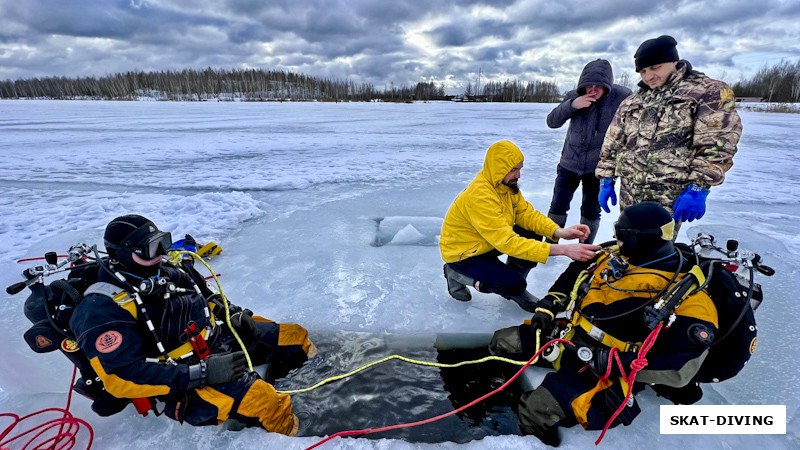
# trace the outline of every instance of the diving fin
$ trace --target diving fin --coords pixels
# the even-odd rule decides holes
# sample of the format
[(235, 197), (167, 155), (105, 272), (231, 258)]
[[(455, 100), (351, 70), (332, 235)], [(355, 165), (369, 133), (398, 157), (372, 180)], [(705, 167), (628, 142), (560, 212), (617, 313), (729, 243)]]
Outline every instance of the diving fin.
[(200, 246), (197, 252), (202, 258), (210, 259), (220, 254), (222, 250), (220, 246), (213, 242), (209, 242)]

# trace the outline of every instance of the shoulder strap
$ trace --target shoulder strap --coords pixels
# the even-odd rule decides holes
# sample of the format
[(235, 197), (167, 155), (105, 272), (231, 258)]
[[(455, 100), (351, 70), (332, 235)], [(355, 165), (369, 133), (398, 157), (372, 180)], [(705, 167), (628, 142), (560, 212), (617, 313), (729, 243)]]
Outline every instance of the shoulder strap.
[(120, 287), (106, 282), (97, 282), (88, 287), (84, 294), (85, 297), (91, 294), (96, 294), (106, 296), (112, 299), (116, 304), (130, 313), (134, 319), (138, 319), (138, 311), (132, 296), (127, 291)]
[(84, 293), (84, 296), (87, 296), (91, 294), (97, 294), (102, 295), (113, 298), (119, 293), (124, 291), (124, 289), (118, 286), (105, 282), (96, 282), (88, 287)]

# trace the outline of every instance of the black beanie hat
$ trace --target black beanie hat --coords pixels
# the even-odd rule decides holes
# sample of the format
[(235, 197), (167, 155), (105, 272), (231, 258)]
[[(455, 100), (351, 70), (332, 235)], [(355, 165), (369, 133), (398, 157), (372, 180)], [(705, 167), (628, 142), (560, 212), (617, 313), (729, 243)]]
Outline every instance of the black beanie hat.
[(638, 72), (647, 67), (667, 62), (677, 61), (680, 59), (676, 48), (678, 42), (672, 37), (667, 35), (663, 35), (657, 38), (644, 41), (639, 47), (634, 55), (636, 71)]
[(634, 264), (647, 261), (667, 250), (672, 251), (672, 241), (674, 230), (674, 222), (671, 214), (657, 202), (642, 202), (633, 205), (622, 211), (615, 225), (615, 234), (617, 239), (622, 242), (620, 252), (631, 259)]

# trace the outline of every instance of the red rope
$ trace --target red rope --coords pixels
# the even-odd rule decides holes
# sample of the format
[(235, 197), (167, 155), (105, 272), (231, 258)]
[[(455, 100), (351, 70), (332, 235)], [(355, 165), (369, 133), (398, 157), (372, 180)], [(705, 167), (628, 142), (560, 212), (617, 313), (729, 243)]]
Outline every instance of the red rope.
[(648, 365), (646, 355), (654, 344), (659, 333), (663, 326), (661, 322), (644, 341), (636, 359), (631, 364), (631, 373), (626, 377), (624, 367), (619, 357), (617, 348), (613, 347), (609, 353), (609, 359), (606, 372), (602, 378), (607, 379), (611, 375), (612, 365), (612, 356), (616, 361), (622, 375), (628, 384), (628, 391), (625, 398), (619, 407), (607, 422), (595, 444), (599, 445), (611, 424), (626, 406), (633, 392), (633, 386), (637, 373)]
[[(86, 450), (90, 449), (93, 439), (93, 431), (90, 425), (83, 420), (72, 416), (69, 411), (72, 395), (72, 388), (70, 388), (66, 409), (54, 408), (49, 408), (21, 417), (12, 413), (1, 413), (0, 417), (11, 417), (13, 422), (0, 433), (0, 449), (10, 448), (10, 444), (25, 436), (33, 434), (19, 449), (24, 450), (29, 449), (36, 450), (66, 450), (71, 449), (76, 445), (81, 426), (87, 427), (89, 438)], [(62, 417), (46, 421), (38, 425), (4, 440), (22, 421), (51, 412), (61, 413)], [(48, 437), (46, 434), (58, 427), (58, 431), (52, 436)], [(77, 369), (74, 368), (71, 387), (74, 384)]]
[(503, 390), (509, 385), (531, 364), (535, 361), (543, 350), (556, 342), (560, 342), (571, 345), (575, 345), (569, 341), (562, 339), (553, 339), (539, 349), (519, 371), (501, 386), (490, 392), (457, 409), (425, 420), (409, 423), (399, 424), (378, 428), (362, 430), (354, 430), (338, 432), (326, 438), (307, 448), (306, 450), (310, 450), (319, 446), (336, 437), (375, 433), (389, 430), (412, 427), (434, 422), (444, 418), (458, 413), (474, 405)]
[[(46, 258), (43, 256), (41, 257), (33, 257), (20, 259), (15, 262), (19, 263), (39, 260), (43, 260)], [(68, 257), (68, 255), (56, 255), (60, 258), (64, 258)]]

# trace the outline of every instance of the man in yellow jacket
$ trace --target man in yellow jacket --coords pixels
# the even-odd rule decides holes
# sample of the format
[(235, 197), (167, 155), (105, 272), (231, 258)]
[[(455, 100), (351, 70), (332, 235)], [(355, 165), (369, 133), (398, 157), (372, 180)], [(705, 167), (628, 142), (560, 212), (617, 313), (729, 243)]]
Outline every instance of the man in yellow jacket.
[[(553, 239), (578, 239), (582, 242), (590, 233), (589, 227), (583, 224), (562, 228), (527, 202), (519, 191), (518, 182), (524, 159), (521, 150), (510, 141), (499, 141), (488, 149), (482, 169), (473, 181), (455, 200), (449, 209), (445, 218), (440, 239), (440, 251), (445, 262), (444, 271), (450, 295), (459, 301), (468, 301), (472, 299), (467, 285), (485, 293), (491, 292), (515, 301), (525, 310), (533, 312), (539, 299), (527, 292), (526, 275), (538, 262), (545, 263), (550, 255), (565, 255), (574, 260), (586, 261), (594, 257), (598, 246), (587, 244), (551, 244), (540, 241), (541, 236)], [(509, 255), (506, 263), (501, 262), (497, 257), (502, 254)]]

